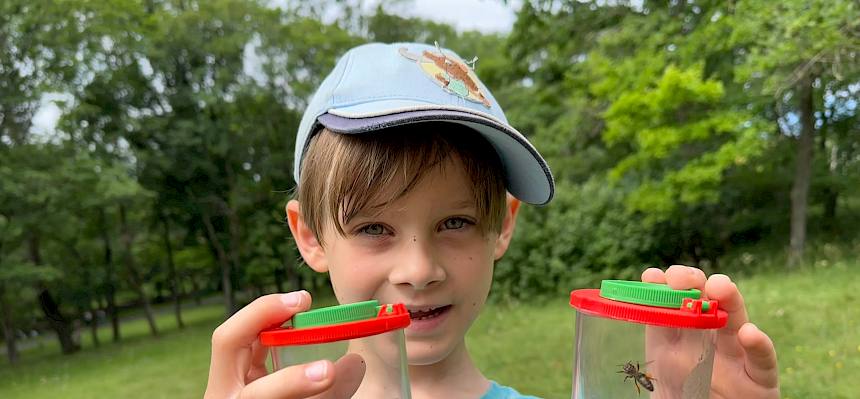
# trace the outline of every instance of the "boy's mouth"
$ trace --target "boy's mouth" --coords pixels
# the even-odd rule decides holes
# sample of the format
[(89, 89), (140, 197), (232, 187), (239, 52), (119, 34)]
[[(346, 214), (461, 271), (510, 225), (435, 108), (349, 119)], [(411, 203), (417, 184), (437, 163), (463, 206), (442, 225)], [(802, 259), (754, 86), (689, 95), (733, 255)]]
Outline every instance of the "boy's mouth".
[(446, 305), (442, 306), (425, 306), (417, 307), (407, 306), (410, 316), (413, 321), (419, 321), (430, 320), (434, 319), (447, 312), (451, 307), (451, 305)]

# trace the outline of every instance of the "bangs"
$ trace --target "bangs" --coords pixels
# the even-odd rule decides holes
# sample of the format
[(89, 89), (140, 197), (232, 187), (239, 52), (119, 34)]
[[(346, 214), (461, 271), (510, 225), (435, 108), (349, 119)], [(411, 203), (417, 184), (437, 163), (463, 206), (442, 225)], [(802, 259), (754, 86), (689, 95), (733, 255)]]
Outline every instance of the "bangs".
[(357, 134), (337, 134), (323, 129), (311, 139), (302, 167), (297, 193), (304, 220), (322, 244), (321, 233), (326, 223), (332, 223), (338, 233), (345, 237), (344, 226), (360, 212), (381, 213), (388, 206), (410, 192), (433, 168), (442, 168), (448, 160), (459, 161), (471, 183), (470, 193), (475, 202), (479, 226), (486, 232), (500, 231), (505, 205), (505, 186), (501, 164), (495, 151), (486, 140), (473, 130), (464, 126), (448, 122), (426, 122), (385, 129), (377, 132)]

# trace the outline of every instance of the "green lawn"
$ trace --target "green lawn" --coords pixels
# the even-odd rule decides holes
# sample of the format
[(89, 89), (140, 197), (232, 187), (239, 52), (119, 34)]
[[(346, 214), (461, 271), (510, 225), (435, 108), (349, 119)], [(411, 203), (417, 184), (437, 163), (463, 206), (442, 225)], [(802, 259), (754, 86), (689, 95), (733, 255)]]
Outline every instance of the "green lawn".
[[(109, 343), (109, 329), (101, 330), (102, 347), (92, 348), (87, 332), (83, 333), (85, 350), (72, 356), (60, 356), (54, 342), (23, 352), (21, 364), (14, 368), (0, 362), (0, 397), (9, 399), (43, 397), (83, 398), (100, 397), (149, 398), (200, 397), (204, 388), (208, 366), (210, 333), (217, 324), (222, 308), (216, 305), (185, 311), (188, 328), (177, 331), (170, 313), (161, 316), (159, 322), (164, 334), (158, 338), (149, 337), (144, 320), (123, 323), (124, 341), (120, 344)], [(857, 398), (856, 379), (860, 372), (860, 281), (860, 265), (820, 264), (818, 267), (792, 273), (769, 273), (743, 279), (739, 284), (746, 297), (751, 317), (775, 339), (780, 360), (780, 372), (784, 398)], [(573, 317), (564, 297), (555, 302), (541, 305), (489, 306), (470, 333), (467, 342), (480, 368), (491, 378), (515, 387), (524, 392), (550, 398), (569, 398), (572, 348)]]
[(0, 369), (0, 398), (47, 398), (51, 397), (76, 398), (181, 398), (200, 397), (203, 391), (208, 370), (210, 333), (223, 313), (223, 307), (217, 305), (192, 309), (184, 312), (185, 330), (177, 331), (175, 321), (170, 312), (158, 318), (158, 324), (163, 333), (158, 339), (150, 336), (145, 320), (140, 319), (123, 323), (121, 329), (124, 340), (118, 344), (110, 343), (110, 327), (100, 329), (101, 347), (93, 348), (88, 331), (82, 331), (84, 350), (71, 356), (58, 355), (59, 347), (53, 339), (42, 346), (22, 353), (22, 361), (14, 368), (10, 368), (5, 359)]

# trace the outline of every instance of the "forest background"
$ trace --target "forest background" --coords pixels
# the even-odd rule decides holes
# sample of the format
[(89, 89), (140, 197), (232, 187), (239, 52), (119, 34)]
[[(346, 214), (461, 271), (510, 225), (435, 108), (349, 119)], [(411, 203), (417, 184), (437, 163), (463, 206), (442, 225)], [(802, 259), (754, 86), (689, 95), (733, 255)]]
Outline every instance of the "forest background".
[[(645, 267), (685, 264), (736, 276), (815, 276), (818, 271), (840, 264), (846, 277), (857, 274), (860, 243), (860, 5), (854, 0), (618, 1), (527, 1), (519, 6), (512, 29), (501, 34), (458, 29), (444, 22), (392, 14), (382, 5), (367, 8), (348, 1), (290, 2), (279, 6), (263, 1), (122, 0), (41, 2), (5, 0), (0, 5), (0, 316), (6, 360), (0, 366), (10, 379), (31, 348), (48, 339), (57, 341), (50, 351), (66, 354), (123, 342), (125, 321), (142, 322), (147, 335), (165, 335), (163, 314), (178, 331), (187, 325), (185, 310), (219, 304), (218, 321), (261, 294), (305, 288), (323, 297), (329, 294), (327, 278), (303, 266), (283, 220), (283, 207), (291, 194), (294, 134), (312, 91), (346, 49), (364, 42), (434, 41), (468, 58), (477, 56), (476, 72), (502, 105), (512, 125), (528, 136), (550, 163), (558, 188), (550, 206), (524, 208), (511, 249), (496, 267), (492, 299), (497, 306), (561, 302), (571, 289), (593, 286), (605, 278), (636, 279)], [(60, 111), (56, 127), (40, 130), (33, 118), (48, 106)]]

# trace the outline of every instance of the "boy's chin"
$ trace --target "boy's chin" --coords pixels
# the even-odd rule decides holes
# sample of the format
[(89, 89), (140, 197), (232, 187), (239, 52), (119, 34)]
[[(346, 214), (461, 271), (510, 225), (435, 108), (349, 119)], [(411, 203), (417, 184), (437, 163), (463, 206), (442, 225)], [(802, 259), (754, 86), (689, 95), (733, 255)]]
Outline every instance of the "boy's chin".
[(445, 360), (454, 350), (455, 346), (445, 342), (407, 342), (407, 350), (408, 364), (411, 366), (426, 366), (436, 364)]

